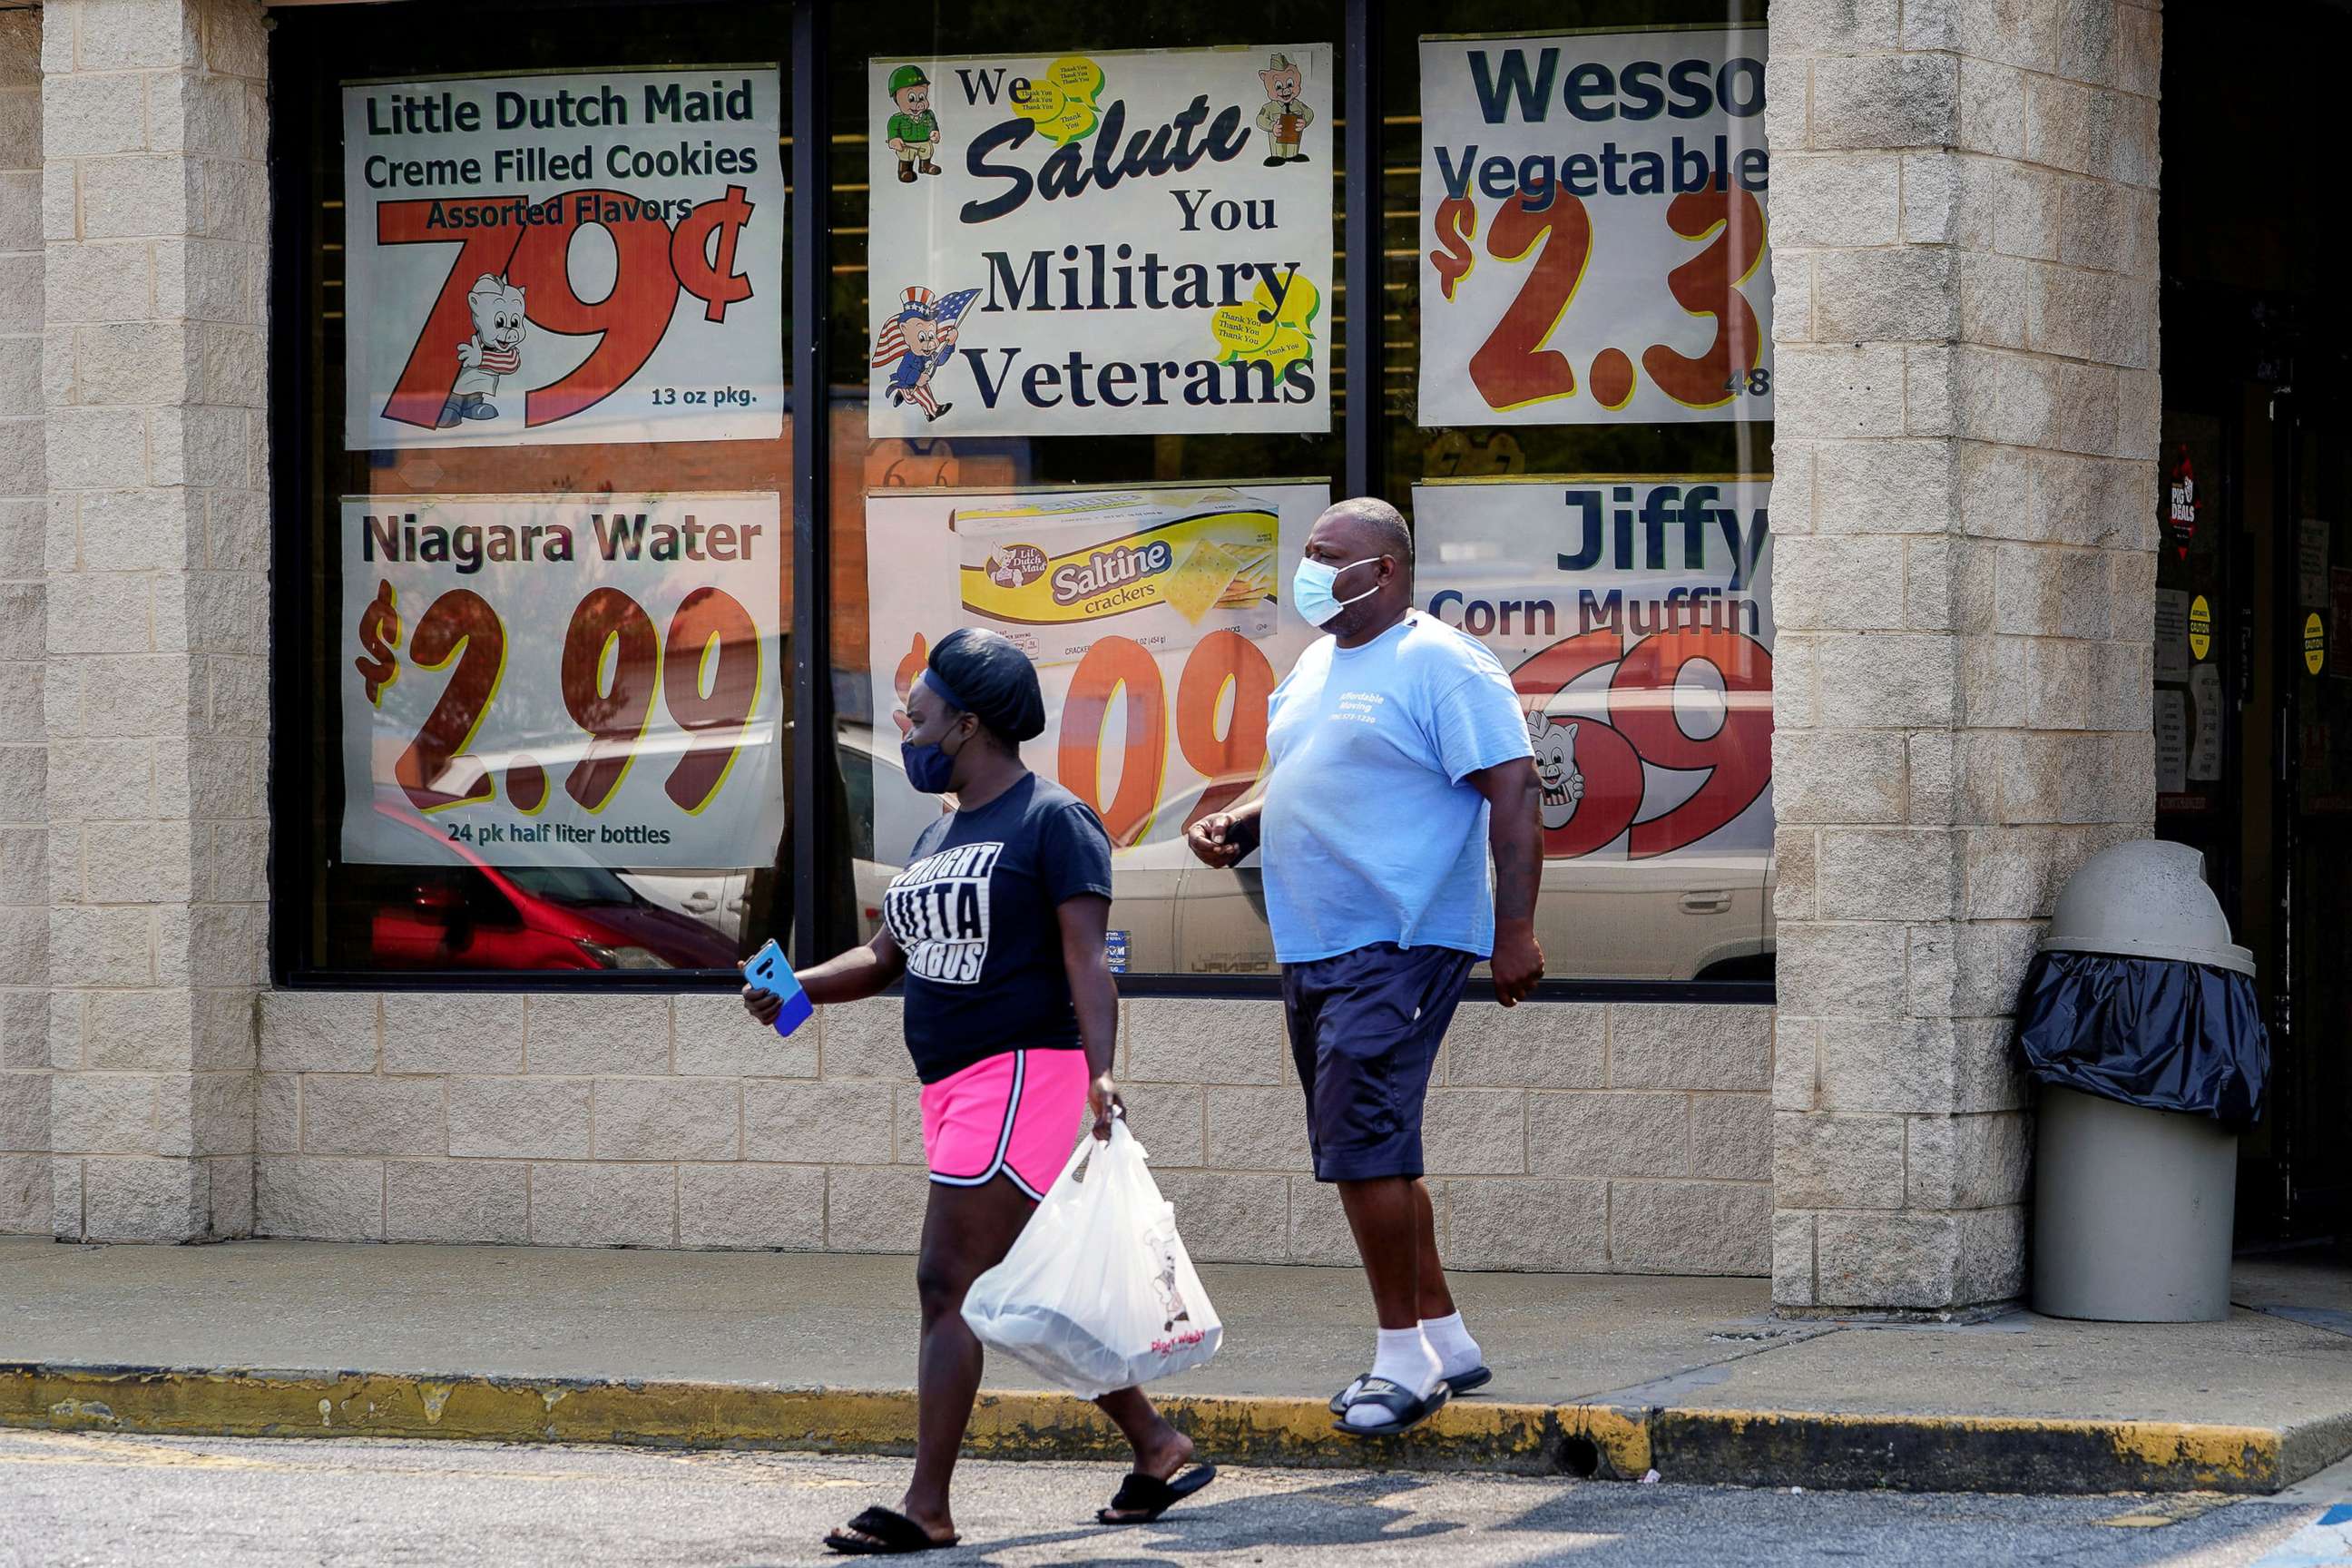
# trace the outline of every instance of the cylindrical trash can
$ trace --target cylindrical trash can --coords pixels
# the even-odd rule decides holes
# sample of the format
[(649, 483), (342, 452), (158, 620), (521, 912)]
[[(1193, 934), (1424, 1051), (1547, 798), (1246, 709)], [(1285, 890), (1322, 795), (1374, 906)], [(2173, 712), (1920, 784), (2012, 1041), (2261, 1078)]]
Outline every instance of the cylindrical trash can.
[(2238, 1135), (2210, 1118), (2140, 1108), (2045, 1083), (2039, 1094), (2032, 1306), (2046, 1316), (2112, 1321), (2210, 1321), (2228, 1317)]
[(2258, 1116), (2269, 1051), (2253, 989), (2252, 953), (2230, 942), (2227, 922), (2202, 876), (2202, 855), (2187, 846), (2143, 840), (2095, 855), (2062, 891), (2021, 1004), (2018, 1042), (2040, 1085), (2032, 1296), (2033, 1309), (2051, 1316), (2118, 1321), (2210, 1321), (2227, 1317), (2238, 1132)]

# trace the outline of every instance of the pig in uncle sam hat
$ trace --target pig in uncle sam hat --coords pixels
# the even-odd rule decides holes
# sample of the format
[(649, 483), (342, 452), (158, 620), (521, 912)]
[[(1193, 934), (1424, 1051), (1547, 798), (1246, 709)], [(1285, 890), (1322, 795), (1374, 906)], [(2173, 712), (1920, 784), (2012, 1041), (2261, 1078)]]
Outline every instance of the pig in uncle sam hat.
[(919, 286), (910, 286), (904, 289), (900, 307), (892, 319), (901, 322), (911, 320), (930, 321), (936, 319), (938, 303), (932, 289)]

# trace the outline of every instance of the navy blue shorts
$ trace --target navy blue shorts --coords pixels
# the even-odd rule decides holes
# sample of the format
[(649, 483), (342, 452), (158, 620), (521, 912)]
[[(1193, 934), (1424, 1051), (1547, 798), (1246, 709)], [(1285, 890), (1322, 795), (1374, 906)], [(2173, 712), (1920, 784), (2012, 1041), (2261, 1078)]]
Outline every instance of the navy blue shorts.
[(1295, 1065), (1306, 1095), (1316, 1178), (1323, 1183), (1423, 1174), (1423, 1128), (1425, 1095), (1437, 1054), (1475, 960), (1471, 953), (1443, 947), (1403, 948), (1381, 942), (1322, 960), (1286, 966), (1282, 976), (1286, 1018)]

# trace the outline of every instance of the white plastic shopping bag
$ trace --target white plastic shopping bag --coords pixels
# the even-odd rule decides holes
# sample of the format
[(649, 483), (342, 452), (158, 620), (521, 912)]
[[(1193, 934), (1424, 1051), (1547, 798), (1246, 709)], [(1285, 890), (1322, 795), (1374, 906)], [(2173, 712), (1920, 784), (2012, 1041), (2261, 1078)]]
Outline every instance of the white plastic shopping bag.
[(1178, 1235), (1172, 1206), (1162, 1198), (1147, 1168), (1147, 1154), (1120, 1119), (1107, 1142), (1086, 1136), (1005, 1258), (971, 1286), (961, 1310), (982, 1343), (1011, 1355), (1052, 1382), (1088, 1399), (1206, 1363), (1221, 1343), (1222, 1326)]

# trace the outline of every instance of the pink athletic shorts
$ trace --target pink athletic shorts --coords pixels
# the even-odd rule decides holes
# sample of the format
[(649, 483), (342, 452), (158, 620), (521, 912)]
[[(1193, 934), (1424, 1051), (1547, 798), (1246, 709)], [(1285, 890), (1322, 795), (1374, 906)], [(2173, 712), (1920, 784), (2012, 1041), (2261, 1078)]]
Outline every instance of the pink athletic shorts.
[(1039, 1200), (1069, 1158), (1085, 1113), (1089, 1076), (1083, 1050), (1064, 1048), (1016, 1051), (989, 1058), (920, 1089), (924, 1142), (932, 1182), (949, 1185), (979, 1187), (1002, 1173), (1028, 1197)]

